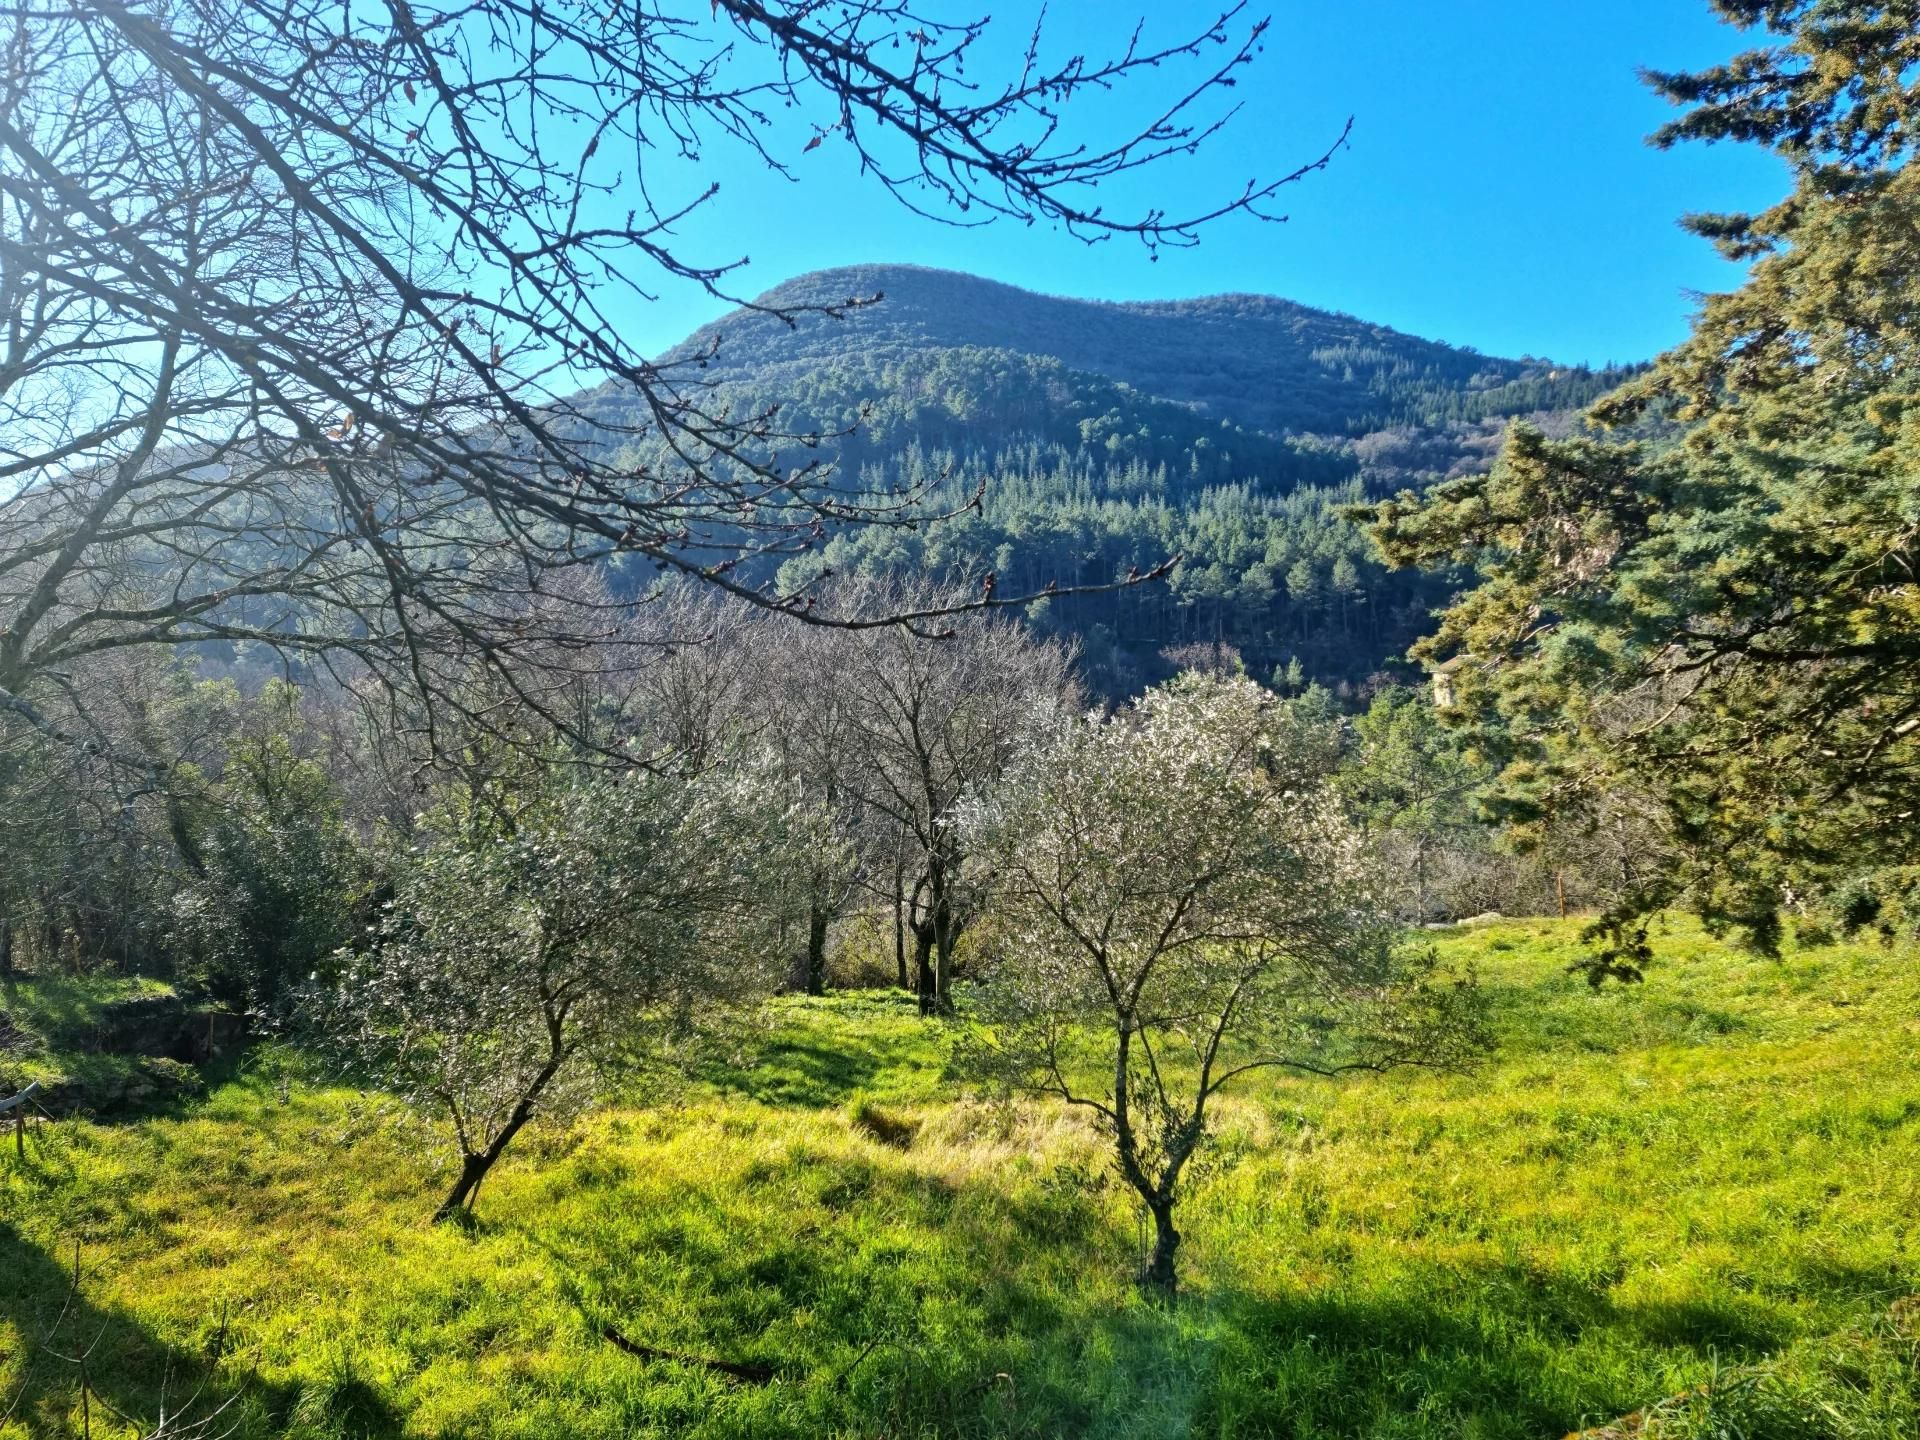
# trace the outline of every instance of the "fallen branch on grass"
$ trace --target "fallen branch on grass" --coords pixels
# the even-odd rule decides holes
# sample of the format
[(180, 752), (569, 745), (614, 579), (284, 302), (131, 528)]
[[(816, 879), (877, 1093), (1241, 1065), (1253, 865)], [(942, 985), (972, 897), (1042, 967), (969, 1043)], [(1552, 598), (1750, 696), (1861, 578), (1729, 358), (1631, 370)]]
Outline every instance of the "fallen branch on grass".
[(642, 1345), (630, 1339), (609, 1323), (602, 1326), (603, 1337), (625, 1353), (646, 1361), (664, 1361), (706, 1368), (740, 1382), (761, 1385), (772, 1384), (777, 1374), (771, 1366), (753, 1363), (739, 1363), (687, 1355)]

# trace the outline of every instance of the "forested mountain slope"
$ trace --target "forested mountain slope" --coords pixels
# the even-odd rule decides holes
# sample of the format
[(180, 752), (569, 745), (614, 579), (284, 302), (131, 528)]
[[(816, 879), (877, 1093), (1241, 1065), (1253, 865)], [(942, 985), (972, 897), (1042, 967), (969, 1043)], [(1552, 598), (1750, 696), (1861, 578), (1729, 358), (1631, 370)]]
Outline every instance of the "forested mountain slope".
[(1399, 425), (1435, 425), (1579, 405), (1600, 392), (1593, 372), (1533, 358), (1499, 359), (1274, 297), (1233, 294), (1178, 301), (1111, 303), (1045, 296), (975, 276), (905, 265), (869, 265), (819, 271), (788, 281), (759, 299), (769, 305), (823, 304), (883, 295), (881, 302), (841, 320), (815, 319), (794, 327), (744, 309), (697, 331), (670, 354), (689, 355), (717, 346), (708, 365), (719, 378), (763, 380), (847, 357), (933, 348), (973, 347), (1052, 357), (1069, 369), (1102, 375), (1248, 428), (1356, 436)]
[(1199, 642), (1235, 645), (1254, 673), (1358, 682), (1401, 655), (1453, 588), (1450, 576), (1386, 572), (1340, 513), (1344, 505), (1483, 466), (1510, 417), (1531, 416), (1559, 426), (1627, 373), (1494, 358), (1277, 298), (1243, 295), (1123, 304), (1048, 297), (970, 275), (906, 266), (862, 266), (815, 272), (780, 285), (759, 302), (787, 306), (884, 297), (838, 318), (811, 316), (793, 325), (744, 308), (696, 332), (664, 356), (738, 412), (779, 404), (781, 429), (827, 435), (846, 473), (876, 485), (927, 485), (956, 504), (980, 490), (978, 511), (932, 528), (848, 531), (789, 564), (788, 583), (818, 571), (926, 569), (977, 578), (993, 570), (1007, 591), (1103, 583), (1181, 555), (1170, 581), (1141, 591), (1054, 600), (1035, 619), (1081, 637), (1096, 683), (1126, 691), (1164, 671), (1161, 649)]

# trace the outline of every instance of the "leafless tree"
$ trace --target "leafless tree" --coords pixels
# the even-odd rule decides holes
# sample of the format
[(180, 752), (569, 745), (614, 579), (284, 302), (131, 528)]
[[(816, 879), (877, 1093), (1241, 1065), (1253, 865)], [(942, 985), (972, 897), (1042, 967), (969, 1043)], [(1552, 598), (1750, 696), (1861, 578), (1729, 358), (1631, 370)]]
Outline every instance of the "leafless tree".
[(871, 839), (863, 811), (861, 778), (871, 771), (859, 719), (858, 680), (843, 673), (844, 663), (873, 637), (777, 620), (754, 627), (758, 695), (765, 721), (761, 739), (791, 782), (829, 821), (841, 844), (802, 857), (807, 871), (801, 882), (805, 900), (805, 939), (795, 950), (791, 987), (809, 994), (824, 993), (829, 930), (858, 897)]
[[(1112, 58), (1046, 58), (1038, 29), (1002, 80), (981, 77), (988, 22), (943, 22), (904, 0), (615, 0), (610, 7), (573, 0), (404, 0), (344, 9), (326, 0), (0, 0), (0, 707), (51, 736), (108, 751), (105, 737), (69, 727), (48, 698), (83, 684), (90, 661), (112, 650), (213, 640), (314, 658), (397, 697), (431, 742), (447, 714), (485, 726), (492, 696), (564, 726), (575, 674), (552, 658), (617, 637), (616, 610), (561, 578), (614, 559), (683, 576), (816, 621), (864, 626), (903, 617), (838, 611), (771, 587), (774, 563), (849, 523), (925, 523), (926, 496), (872, 491), (830, 466), (833, 436), (786, 431), (777, 408), (741, 414), (706, 380), (701, 356), (657, 366), (638, 350), (629, 316), (657, 284), (690, 282), (723, 296), (737, 260), (703, 264), (676, 251), (673, 227), (715, 190), (713, 157), (730, 145), (788, 175), (819, 144), (850, 145), (873, 182), (919, 212), (956, 223), (1048, 222), (1086, 240), (1128, 235), (1150, 247), (1191, 244), (1205, 223), (1236, 212), (1267, 217), (1280, 189), (1327, 158), (1183, 211), (1106, 209), (1101, 183), (1193, 152), (1232, 112), (1219, 102), (1262, 45), (1267, 26), (1234, 6), (1164, 45), (1124, 36)], [(1077, 128), (1075, 98), (1181, 72), (1169, 100), (1143, 95), (1145, 121), (1104, 136)], [(801, 145), (774, 118), (788, 109), (816, 121)], [(814, 308), (837, 316), (879, 296)]]
[[(967, 843), (957, 820), (958, 809), (993, 784), (1023, 748), (1080, 703), (1069, 648), (1041, 639), (1005, 616), (963, 616), (937, 639), (900, 628), (842, 633), (826, 652), (816, 684), (838, 686), (846, 699), (841, 728), (857, 761), (843, 781), (881, 833), (904, 843), (905, 923), (914, 945), (913, 970), (923, 1013), (948, 1010), (956, 944), (972, 918), (974, 901)], [(953, 593), (927, 584), (874, 582), (868, 594), (844, 599), (849, 606), (910, 610), (940, 609), (956, 603)]]
[[(698, 772), (713, 758), (747, 750), (766, 758), (794, 793), (828, 819), (838, 843), (797, 856), (808, 872), (794, 882), (804, 895), (804, 941), (792, 947), (792, 988), (818, 993), (824, 985), (829, 931), (862, 897), (898, 902), (904, 929), (914, 936), (917, 983), (927, 1010), (945, 1008), (954, 947), (970, 915), (964, 849), (949, 819), (955, 806), (991, 783), (1026, 740), (1078, 700), (1070, 652), (1003, 616), (949, 613), (937, 628), (820, 626), (683, 586), (633, 615), (624, 633), (650, 658), (634, 669), (629, 698), (621, 702), (641, 751), (656, 765)], [(821, 589), (820, 602), (839, 614), (965, 612), (963, 593), (924, 582), (842, 581)]]
[(772, 717), (769, 699), (778, 689), (768, 668), (778, 660), (779, 648), (765, 633), (766, 612), (723, 593), (684, 583), (661, 589), (650, 603), (633, 611), (624, 629), (639, 661), (629, 669), (628, 697), (622, 706), (647, 753), (689, 770), (700, 770), (727, 748), (763, 740)]

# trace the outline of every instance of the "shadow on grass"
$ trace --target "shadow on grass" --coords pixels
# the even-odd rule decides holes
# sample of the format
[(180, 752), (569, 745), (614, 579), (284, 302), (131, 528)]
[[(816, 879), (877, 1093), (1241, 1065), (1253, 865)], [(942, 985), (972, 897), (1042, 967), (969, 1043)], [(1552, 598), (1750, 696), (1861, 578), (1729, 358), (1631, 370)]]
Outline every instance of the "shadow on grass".
[(1680, 1368), (1759, 1360), (1776, 1352), (1792, 1338), (1778, 1316), (1761, 1305), (1708, 1299), (1617, 1305), (1601, 1289), (1523, 1267), (1471, 1266), (1408, 1274), (1395, 1289), (1358, 1292), (1336, 1290), (1276, 1297), (1233, 1292), (1218, 1296), (1222, 1347), (1195, 1433), (1293, 1436), (1351, 1434), (1511, 1437), (1558, 1435), (1608, 1421), (1663, 1398)]
[(876, 1091), (887, 1099), (926, 1098), (937, 1088), (946, 1071), (951, 1031), (949, 1026), (920, 1018), (914, 997), (894, 990), (840, 992), (823, 998), (789, 997), (776, 1003), (774, 1025), (751, 1045), (751, 1058), (732, 1062), (715, 1058), (695, 1067), (692, 1077), (720, 1094), (777, 1106), (824, 1109), (842, 1105), (862, 1091)]
[(869, 1085), (892, 1059), (874, 1046), (851, 1040), (834, 1045), (782, 1036), (767, 1043), (751, 1066), (713, 1065), (699, 1076), (720, 1092), (767, 1104), (823, 1109), (845, 1102), (857, 1091)]
[[(577, 1213), (583, 1223), (538, 1241), (589, 1335), (614, 1330), (654, 1355), (632, 1359), (633, 1379), (606, 1403), (634, 1407), (614, 1421), (672, 1435), (704, 1426), (716, 1435), (886, 1434), (1043, 1437), (1185, 1432), (1105, 1423), (1140, 1408), (1135, 1390), (1176, 1368), (1194, 1374), (1180, 1317), (1142, 1305), (1114, 1304), (1114, 1287), (1076, 1294), (1088, 1271), (1039, 1237), (1066, 1228), (1065, 1209), (1077, 1212), (1079, 1241), (1108, 1228), (1093, 1205), (1069, 1196), (1014, 1203), (990, 1181), (960, 1182), (849, 1156), (815, 1155), (765, 1166), (657, 1209), (589, 1199)], [(745, 1225), (735, 1199), (762, 1186), (793, 1223)], [(721, 1366), (772, 1374), (770, 1386), (718, 1383), (713, 1372)], [(1117, 1236), (1107, 1235), (1116, 1265), (1126, 1261)]]
[(8, 1347), (0, 1351), (0, 1428), (11, 1420), (36, 1436), (119, 1433), (122, 1426), (147, 1435), (165, 1415), (168, 1436), (300, 1436), (318, 1440), (384, 1440), (401, 1435), (401, 1419), (371, 1386), (353, 1376), (337, 1375), (304, 1386), (266, 1383), (251, 1374), (247, 1355), (235, 1352), (216, 1303), (201, 1321), (202, 1342), (191, 1349), (168, 1343), (127, 1313), (92, 1300), (101, 1278), (89, 1272), (85, 1248), (79, 1252), (77, 1280), (74, 1255), (56, 1258), (0, 1220), (0, 1338)]
[(788, 1034), (775, 1036), (758, 1049), (753, 1063), (744, 1065), (713, 1063), (696, 1072), (697, 1078), (721, 1094), (775, 1106), (820, 1109), (844, 1105), (859, 1093), (881, 1087), (911, 1067), (892, 1045), (851, 1036), (829, 1042), (810, 1037)]
[[(1359, 1284), (1283, 1293), (1197, 1288), (1168, 1308), (1129, 1295), (1135, 1240), (1110, 1204), (1074, 1185), (939, 1176), (852, 1156), (813, 1154), (751, 1170), (663, 1208), (589, 1201), (565, 1234), (544, 1247), (590, 1331), (607, 1325), (660, 1352), (762, 1366), (781, 1379), (775, 1390), (726, 1389), (727, 1435), (786, 1425), (791, 1433), (883, 1433), (986, 1436), (1373, 1436), (1537, 1440), (1619, 1417), (1688, 1384), (1703, 1366), (1762, 1359), (1792, 1338), (1778, 1312), (1739, 1296), (1618, 1305), (1604, 1285), (1528, 1265), (1409, 1265)], [(710, 1377), (662, 1363), (635, 1377), (653, 1424), (693, 1424), (715, 1395)], [(743, 1224), (745, 1214), (784, 1212), (792, 1222)], [(764, 1187), (766, 1204), (741, 1206), (741, 1196)]]

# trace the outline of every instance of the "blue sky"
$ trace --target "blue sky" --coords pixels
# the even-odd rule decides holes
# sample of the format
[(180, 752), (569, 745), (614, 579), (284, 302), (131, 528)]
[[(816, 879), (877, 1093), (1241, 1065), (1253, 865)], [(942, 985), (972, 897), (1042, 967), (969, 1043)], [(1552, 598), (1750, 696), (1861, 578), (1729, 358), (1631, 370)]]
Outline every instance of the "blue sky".
[[(1654, 150), (1643, 137), (1672, 112), (1637, 80), (1638, 65), (1675, 70), (1718, 61), (1753, 41), (1713, 18), (1704, 0), (1616, 0), (1594, 7), (1553, 0), (1294, 0), (1275, 5), (1267, 49), (1236, 90), (1244, 109), (1211, 149), (1113, 194), (1115, 204), (1145, 193), (1175, 209), (1206, 203), (1317, 154), (1352, 114), (1353, 140), (1328, 169), (1285, 192), (1286, 225), (1231, 219), (1210, 230), (1199, 248), (1150, 260), (1140, 245), (1119, 240), (1093, 247), (1039, 228), (951, 229), (914, 216), (857, 177), (845, 148), (832, 142), (804, 154), (805, 125), (774, 133), (774, 147), (794, 157), (795, 183), (718, 146), (708, 153), (722, 191), (681, 228), (682, 250), (702, 260), (751, 256), (735, 288), (752, 295), (804, 270), (861, 262), (905, 262), (962, 269), (1050, 293), (1109, 299), (1188, 297), (1234, 290), (1276, 294), (1500, 355), (1533, 354), (1589, 363), (1645, 358), (1683, 337), (1695, 293), (1735, 285), (1740, 273), (1675, 224), (1684, 211), (1757, 208), (1784, 193), (1784, 169), (1764, 152), (1728, 146)], [(1189, 5), (1054, 0), (1045, 33), (1054, 54), (1107, 50), (1118, 26), (1144, 12), (1150, 37), (1173, 38)], [(724, 308), (700, 294), (671, 290), (632, 317), (652, 348), (664, 347)], [(1006, 0), (992, 9), (1003, 36), (1030, 26), (1038, 0)], [(1159, 101), (1177, 77), (1154, 74), (1135, 101)]]

